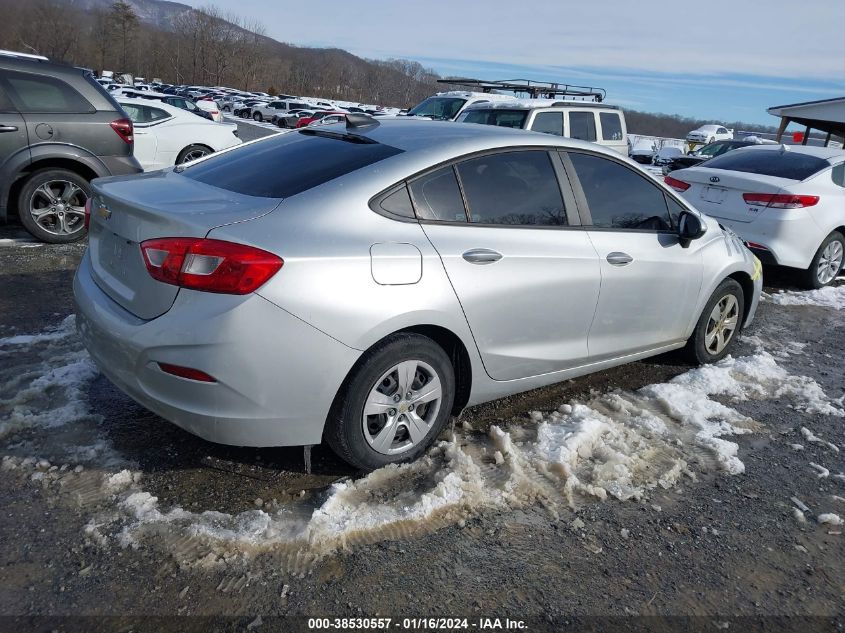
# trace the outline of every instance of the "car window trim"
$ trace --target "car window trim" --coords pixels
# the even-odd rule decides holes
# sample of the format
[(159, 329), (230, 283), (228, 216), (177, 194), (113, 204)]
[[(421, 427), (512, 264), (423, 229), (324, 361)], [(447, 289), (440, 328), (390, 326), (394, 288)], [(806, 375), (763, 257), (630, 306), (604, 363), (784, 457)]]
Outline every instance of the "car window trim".
[[(573, 207), (569, 207), (570, 203), (574, 204), (575, 198), (574, 194), (567, 196), (553, 157), (561, 149), (554, 146), (527, 146), (512, 146), (478, 151), (445, 161), (406, 178), (410, 190), (410, 184), (415, 180), (446, 166), (451, 166), (458, 182), (464, 204), (467, 221), (436, 220), (417, 218), (419, 224), (446, 224), (460, 226), (480, 227), (510, 229), (518, 229), (565, 230), (569, 229), (582, 230), (588, 227), (582, 226), (580, 216), (572, 212)], [(566, 208), (568, 225), (506, 225), (494, 223), (475, 223), (471, 222), (470, 210), (463, 189), (463, 185), (456, 167), (458, 163), (484, 156), (515, 151), (541, 151), (546, 152), (552, 165)], [(411, 192), (412, 204), (414, 204), (413, 193)], [(567, 176), (567, 184), (572, 184)]]
[[(558, 146), (544, 146), (526, 145), (480, 150), (441, 162), (414, 173), (401, 181), (392, 184), (370, 198), (367, 205), (376, 213), (393, 220), (423, 224), (444, 224), (460, 226), (527, 229), (582, 230), (589, 228), (583, 225), (582, 217), (571, 210), (577, 210), (575, 203), (575, 194), (570, 190), (571, 199), (568, 197), (559, 173), (555, 168), (555, 174), (562, 192), (564, 203), (567, 207), (567, 219), (570, 225), (508, 225), (484, 223), (472, 223), (468, 221), (436, 220), (421, 218), (406, 218), (381, 211), (379, 205), (380, 201), (391, 194), (403, 184), (407, 186), (416, 214), (416, 206), (410, 185), (414, 181), (447, 166), (451, 166), (459, 187), (467, 216), (469, 218), (467, 205), (459, 175), (455, 167), (459, 162), (491, 154), (514, 151), (543, 151), (547, 152), (554, 168), (556, 167), (553, 155), (565, 149)], [(567, 176), (567, 184), (572, 188), (572, 180)]]
[[(667, 191), (649, 175), (633, 169), (623, 161), (602, 153), (579, 149), (564, 148), (558, 151), (562, 154), (561, 159), (566, 168), (575, 191), (583, 224), (587, 230), (609, 232), (641, 233), (677, 235), (677, 228), (673, 223), (666, 198)], [(647, 229), (633, 229), (613, 227), (602, 227), (594, 225), (588, 203), (573, 163), (569, 157), (570, 153), (583, 154), (606, 159), (634, 172), (644, 180), (664, 194), (664, 201), (666, 216), (673, 227), (669, 230)], [(689, 210), (689, 205), (681, 201), (682, 208)], [(680, 202), (676, 196), (672, 195), (672, 199)]]

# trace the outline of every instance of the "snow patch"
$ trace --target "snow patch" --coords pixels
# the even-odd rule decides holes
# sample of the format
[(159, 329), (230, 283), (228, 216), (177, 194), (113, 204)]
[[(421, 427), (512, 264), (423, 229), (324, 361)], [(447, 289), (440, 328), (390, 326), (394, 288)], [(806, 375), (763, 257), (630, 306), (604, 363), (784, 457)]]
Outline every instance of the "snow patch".
[(819, 289), (807, 291), (786, 291), (769, 295), (770, 301), (778, 305), (809, 305), (826, 307), (840, 310), (845, 308), (845, 285), (838, 286), (827, 286)]

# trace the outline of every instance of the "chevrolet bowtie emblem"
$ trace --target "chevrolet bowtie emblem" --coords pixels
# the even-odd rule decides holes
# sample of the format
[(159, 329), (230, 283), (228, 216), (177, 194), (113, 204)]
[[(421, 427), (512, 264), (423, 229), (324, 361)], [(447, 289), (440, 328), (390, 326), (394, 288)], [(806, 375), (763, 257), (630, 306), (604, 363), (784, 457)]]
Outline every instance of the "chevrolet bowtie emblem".
[(109, 207), (104, 204), (100, 204), (98, 208), (98, 213), (101, 218), (107, 221), (112, 216), (112, 212)]

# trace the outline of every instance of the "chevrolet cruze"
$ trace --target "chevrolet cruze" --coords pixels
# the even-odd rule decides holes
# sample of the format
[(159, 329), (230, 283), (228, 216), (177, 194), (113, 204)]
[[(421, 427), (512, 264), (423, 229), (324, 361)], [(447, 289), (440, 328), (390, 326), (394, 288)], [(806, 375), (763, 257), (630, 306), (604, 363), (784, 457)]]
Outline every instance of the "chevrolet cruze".
[(434, 441), (449, 418), (469, 406), (686, 346), (692, 359), (706, 363), (722, 358), (755, 313), (761, 286), (761, 265), (738, 238), (614, 152), (592, 144), (549, 135), (484, 126), (348, 115), (346, 123), (270, 137), (181, 166), (130, 178), (95, 180), (90, 207), (90, 243), (74, 280), (79, 332), (88, 350), (105, 375), (139, 403), (185, 429), (211, 441), (244, 446), (312, 445), (325, 441), (346, 461), (364, 470), (417, 457)]

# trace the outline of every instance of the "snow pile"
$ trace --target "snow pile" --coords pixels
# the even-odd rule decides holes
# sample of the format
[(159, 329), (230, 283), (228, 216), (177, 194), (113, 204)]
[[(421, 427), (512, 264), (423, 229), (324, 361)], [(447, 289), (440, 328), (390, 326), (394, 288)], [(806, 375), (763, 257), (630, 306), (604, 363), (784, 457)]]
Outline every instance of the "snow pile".
[(758, 426), (752, 419), (712, 397), (740, 400), (778, 398), (797, 410), (843, 415), (811, 379), (791, 375), (778, 366), (771, 354), (761, 353), (691, 370), (669, 382), (650, 385), (635, 392), (618, 391), (597, 395), (585, 402), (572, 401), (549, 413), (531, 412), (530, 420), (504, 427), (492, 426), (488, 435), (474, 432), (439, 444), (416, 462), (382, 468), (360, 479), (335, 483), (320, 500), (288, 504), (280, 509), (261, 508), (232, 515), (213, 511), (194, 513), (179, 507), (161, 509), (157, 498), (134, 484), (119, 504), (129, 519), (118, 533), (121, 544), (139, 546), (148, 536), (165, 534), (165, 540), (176, 543), (187, 535), (202, 542), (202, 556), (184, 564), (205, 564), (238, 553), (264, 551), (309, 553), (315, 557), (348, 546), (429, 531), (490, 509), (508, 509), (539, 502), (555, 516), (560, 508), (576, 506), (588, 499), (642, 500), (654, 489), (672, 488), (684, 477), (695, 478), (695, 470), (716, 469), (735, 476), (746, 469), (732, 436), (753, 432)]
[(808, 291), (789, 291), (777, 293), (769, 296), (769, 300), (778, 305), (810, 305), (826, 307), (837, 309), (845, 309), (845, 284), (837, 286), (827, 286), (819, 289)]
[[(83, 418), (89, 414), (85, 393), (90, 382), (99, 373), (87, 353), (80, 346), (75, 330), (75, 317), (71, 315), (65, 319), (59, 327), (36, 335), (19, 335), (0, 339), (0, 355), (6, 368), (0, 375), (0, 438), (23, 428), (37, 426), (52, 428)], [(11, 356), (35, 356), (35, 361), (12, 362)]]

